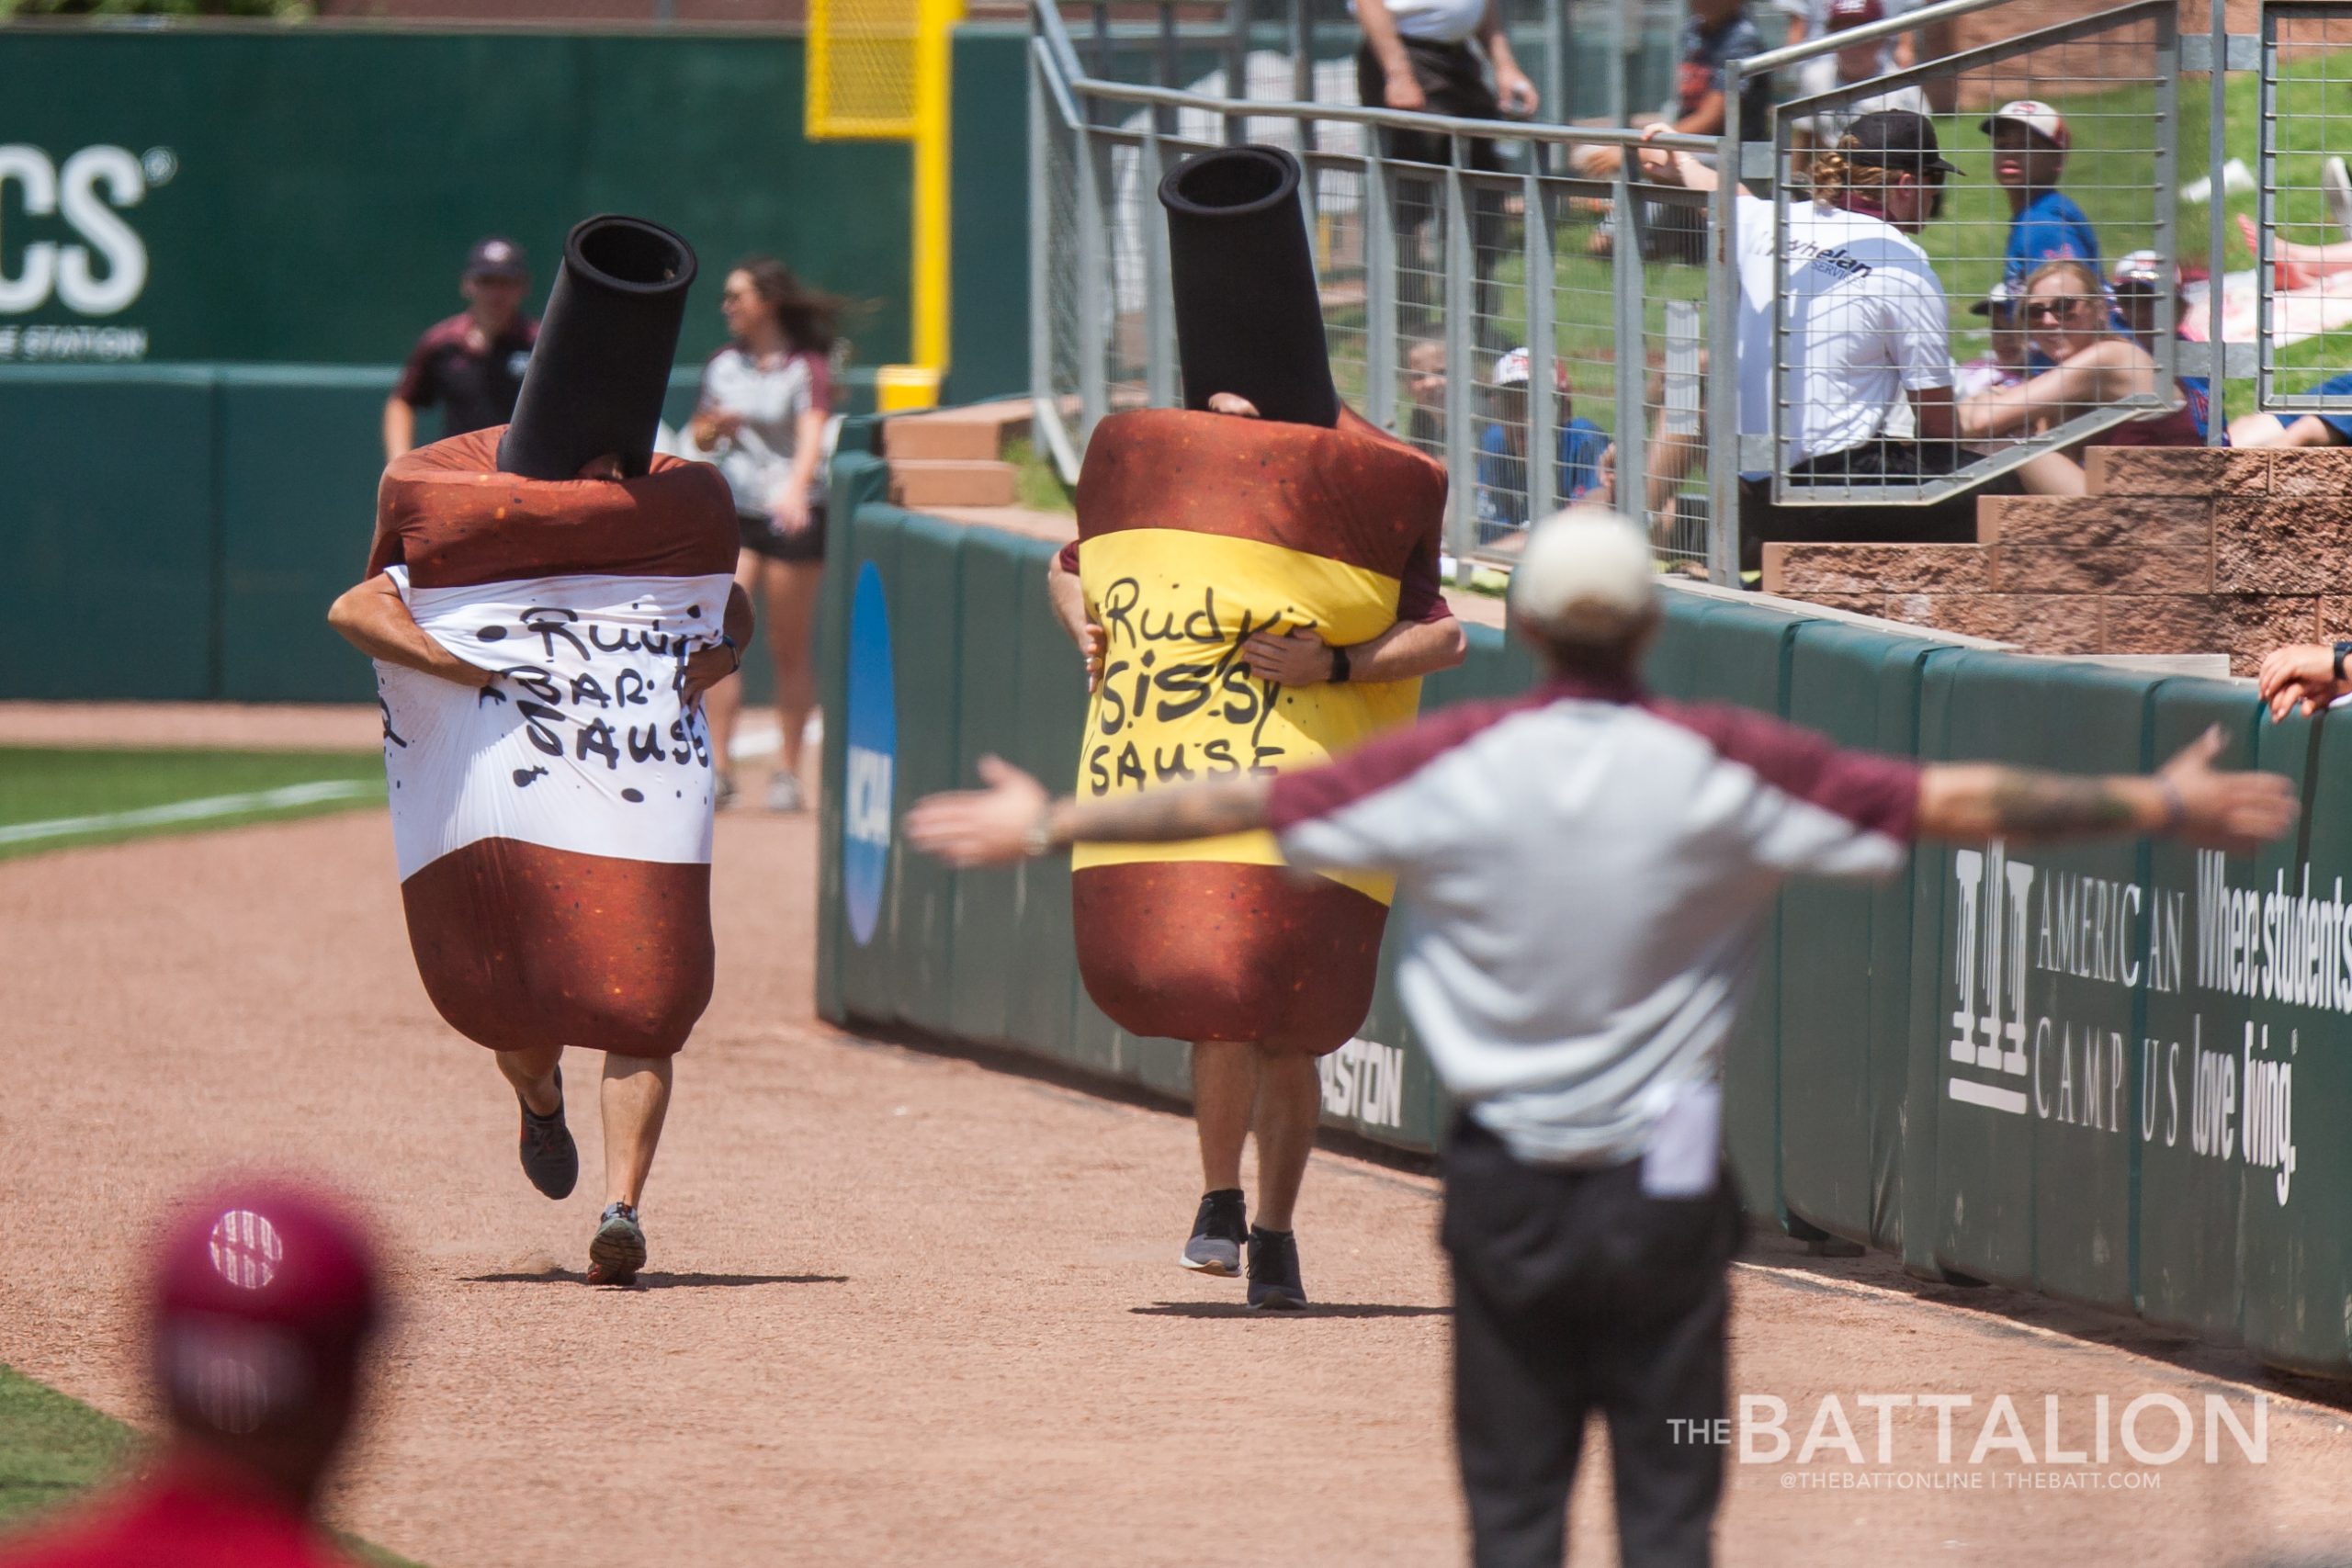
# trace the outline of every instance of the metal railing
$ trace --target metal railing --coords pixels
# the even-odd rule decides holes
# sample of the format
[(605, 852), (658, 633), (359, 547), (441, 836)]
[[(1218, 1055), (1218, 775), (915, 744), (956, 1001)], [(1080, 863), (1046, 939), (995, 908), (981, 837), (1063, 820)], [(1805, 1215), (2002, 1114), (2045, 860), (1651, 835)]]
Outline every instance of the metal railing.
[[(1657, 145), (1703, 155), (1768, 199), (1775, 256), (1809, 197), (1804, 132), (1926, 89), (1946, 157), (1962, 167), (1943, 214), (1917, 231), (1948, 320), (1950, 357), (2015, 381), (2052, 368), (2070, 348), (1979, 302), (2016, 266), (2005, 254), (2009, 216), (1984, 120), (2009, 97), (2051, 103), (2073, 130), (2061, 187), (2090, 210), (2104, 272), (2138, 252), (2148, 298), (2093, 288), (2062, 269), (2039, 286), (2035, 321), (2075, 315), (2077, 336), (2139, 343), (2126, 374), (1980, 438), (1962, 429), (1950, 468), (1899, 485), (1789, 474), (1804, 391), (1785, 309), (1773, 311), (1769, 423), (1740, 431), (1739, 180), (1703, 194), (1656, 182), (1631, 159), (1634, 128), (1460, 120), (1355, 104), (1351, 67), (1292, 8), (1295, 73), (1229, 69), (1200, 38), (1091, 13), (1111, 37), (1073, 39), (1057, 6), (1038, 0), (1033, 14), (1033, 380), (1045, 441), (1071, 477), (1094, 423), (1115, 409), (1176, 401), (1179, 390), (1157, 180), (1191, 150), (1247, 140), (1285, 145), (1300, 156), (1336, 379), (1367, 417), (1442, 457), (1453, 476), (1446, 539), (1457, 564), (1510, 555), (1523, 523), (1594, 487), (1650, 523), (1663, 555), (1736, 582), (1741, 472), (1772, 475), (1774, 501), (1888, 506), (1943, 502), (2135, 420), (2169, 421), (2164, 439), (2193, 438), (2180, 422), (2211, 391), (2203, 439), (2222, 441), (2229, 400), (2282, 414), (2352, 409), (2352, 179), (2333, 197), (2324, 159), (2352, 143), (2351, 81), (2352, 0), (2266, 0), (2260, 35), (2229, 35), (2217, 0), (2210, 32), (2181, 32), (2174, 0), (2145, 0), (1852, 83), (1828, 70), (1837, 52), (2020, 1), (1956, 0), (1729, 64), (1726, 100), (1758, 72), (1784, 73), (1770, 141), (1668, 136)], [(2233, 76), (2261, 91), (2259, 177), (2234, 173), (2224, 85)], [(2259, 196), (2255, 274), (2229, 276), (2242, 209)], [(2295, 251), (2295, 240), (2341, 243), (2341, 257)], [(2178, 286), (2185, 254), (2213, 276)], [(1901, 436), (1906, 414), (1890, 403), (1880, 424)], [(1415, 157), (1399, 156), (1396, 139), (1425, 138)]]
[[(1475, 558), (1509, 555), (1528, 523), (1623, 474), (1655, 493), (1659, 546), (1673, 559), (1728, 564), (1727, 543), (1709, 544), (1704, 451), (1697, 440), (1705, 308), (1703, 220), (1704, 197), (1635, 178), (1628, 156), (1606, 180), (1549, 174), (1573, 143), (1630, 151), (1637, 130), (1468, 120), (1368, 108), (1347, 101), (1246, 100), (1089, 75), (1057, 8), (1042, 2), (1033, 10), (1033, 389), (1045, 441), (1066, 477), (1074, 477), (1087, 435), (1107, 412), (1177, 400), (1178, 384), (1163, 226), (1154, 193), (1162, 173), (1187, 153), (1243, 138), (1287, 147), (1299, 156), (1335, 377), (1343, 396), (1372, 420), (1439, 456), (1453, 477), (1445, 539), (1463, 577)], [(1540, 152), (1509, 174), (1480, 145), (1500, 135)], [(1398, 133), (1432, 139), (1445, 163), (1401, 158), (1385, 143)], [(1667, 137), (1664, 144), (1705, 152), (1703, 138)]]

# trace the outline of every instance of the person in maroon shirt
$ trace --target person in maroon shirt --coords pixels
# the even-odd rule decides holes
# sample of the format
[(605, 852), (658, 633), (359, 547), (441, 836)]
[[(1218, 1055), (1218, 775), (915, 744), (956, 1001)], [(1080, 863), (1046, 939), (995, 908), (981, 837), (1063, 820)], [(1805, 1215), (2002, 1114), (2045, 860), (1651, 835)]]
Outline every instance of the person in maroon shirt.
[(150, 1293), (151, 1371), (169, 1428), (144, 1471), (0, 1549), (0, 1568), (352, 1568), (318, 1517), (322, 1487), (349, 1432), (364, 1390), (363, 1364), (381, 1319), (379, 1269), (362, 1227), (335, 1202), (290, 1185), (248, 1182), (221, 1190), (184, 1213), (165, 1230)]
[(415, 412), (437, 404), (443, 412), (442, 438), (510, 423), (540, 323), (521, 310), (531, 281), (523, 250), (510, 240), (493, 237), (480, 241), (470, 251), (459, 288), (469, 309), (435, 324), (419, 338), (384, 409), (382, 428), (387, 464), (415, 447)]

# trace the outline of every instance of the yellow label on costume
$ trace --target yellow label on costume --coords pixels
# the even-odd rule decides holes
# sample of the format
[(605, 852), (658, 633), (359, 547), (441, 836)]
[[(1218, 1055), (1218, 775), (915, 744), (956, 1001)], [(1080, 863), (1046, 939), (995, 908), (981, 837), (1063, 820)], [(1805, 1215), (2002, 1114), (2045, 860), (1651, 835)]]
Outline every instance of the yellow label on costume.
[[(1080, 553), (1080, 577), (1090, 612), (1107, 636), (1103, 681), (1090, 710), (1077, 786), (1081, 797), (1114, 795), (1192, 779), (1311, 767), (1414, 716), (1419, 681), (1283, 687), (1252, 675), (1242, 649), (1251, 636), (1313, 629), (1329, 643), (1350, 647), (1379, 636), (1396, 621), (1399, 579), (1316, 555), (1255, 541), (1166, 529), (1120, 531), (1086, 541)], [(1168, 844), (1079, 844), (1073, 852), (1073, 868), (1146, 862), (1193, 861), (1279, 866), (1283, 862), (1271, 832), (1259, 831)], [(1393, 896), (1393, 878), (1340, 872), (1330, 878), (1385, 903)]]

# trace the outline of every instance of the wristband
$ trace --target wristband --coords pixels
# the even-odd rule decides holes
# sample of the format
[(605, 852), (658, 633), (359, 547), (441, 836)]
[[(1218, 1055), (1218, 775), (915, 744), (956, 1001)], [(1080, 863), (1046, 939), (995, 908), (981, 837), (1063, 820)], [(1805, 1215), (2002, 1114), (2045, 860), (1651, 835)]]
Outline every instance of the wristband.
[(2177, 784), (2169, 778), (2159, 776), (2155, 779), (2165, 805), (2165, 818), (2157, 831), (2168, 834), (2178, 829), (2186, 820), (2188, 807)]
[(1050, 801), (1039, 813), (1024, 834), (1022, 846), (1025, 856), (1033, 859), (1044, 855), (1054, 847), (1052, 826), (1052, 807)]
[(732, 661), (729, 674), (740, 671), (742, 660), (742, 653), (740, 645), (729, 635), (722, 632), (719, 638), (720, 644), (729, 651)]
[(2339, 639), (2333, 644), (2332, 673), (2335, 682), (2341, 687), (2346, 682), (2346, 660), (2347, 653), (2352, 653), (2352, 639)]
[(1331, 657), (1331, 671), (1329, 681), (1332, 683), (1347, 683), (1351, 675), (1351, 664), (1347, 649), (1337, 645), (1330, 645), (1328, 649)]

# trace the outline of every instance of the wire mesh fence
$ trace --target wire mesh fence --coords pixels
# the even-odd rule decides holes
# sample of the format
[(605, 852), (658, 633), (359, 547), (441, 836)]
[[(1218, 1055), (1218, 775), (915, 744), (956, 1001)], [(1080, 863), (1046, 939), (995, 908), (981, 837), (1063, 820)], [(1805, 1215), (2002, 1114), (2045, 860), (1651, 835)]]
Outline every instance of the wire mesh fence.
[[(1770, 273), (1770, 384), (1766, 430), (1747, 430), (1743, 466), (1770, 473), (1774, 504), (1860, 501), (1928, 508), (1894, 525), (1916, 537), (1974, 537), (1973, 496), (1987, 488), (2079, 494), (2083, 442), (2198, 446), (2206, 439), (2204, 392), (2177, 375), (2180, 279), (2171, 204), (2177, 130), (2176, 7), (2154, 0), (2026, 34), (1903, 73), (1878, 74), (1871, 40), (1826, 55), (1833, 79), (1850, 68), (1861, 74), (1783, 104), (1776, 119), (1770, 203), (1743, 198), (1735, 205), (1742, 265)], [(1930, 95), (1958, 102), (1958, 113), (1935, 116)]]
[(2352, 409), (2352, 335), (2339, 330), (2352, 325), (2352, 176), (2347, 176), (2346, 155), (2352, 153), (2352, 6), (2273, 2), (2263, 9), (2257, 220), (2243, 225), (2256, 257), (2257, 407), (2283, 430), (2258, 430), (2261, 437), (2336, 445), (2346, 437), (2335, 427), (2303, 416)]

